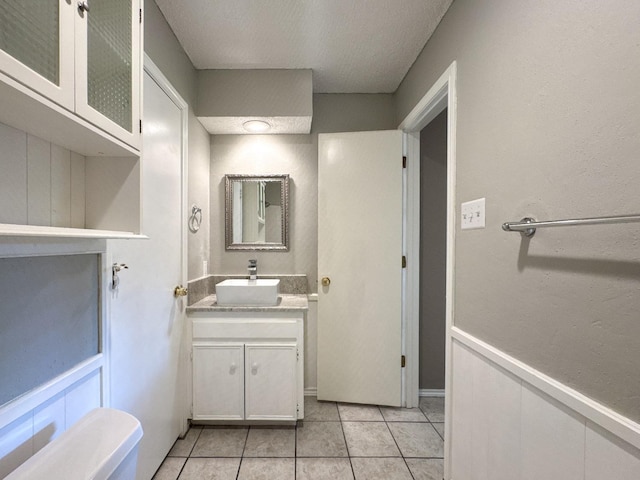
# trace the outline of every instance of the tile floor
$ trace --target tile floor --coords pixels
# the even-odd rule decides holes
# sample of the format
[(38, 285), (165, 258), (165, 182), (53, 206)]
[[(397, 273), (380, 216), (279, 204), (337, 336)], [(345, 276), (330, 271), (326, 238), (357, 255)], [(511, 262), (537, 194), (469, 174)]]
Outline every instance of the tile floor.
[(406, 409), (320, 402), (313, 397), (305, 397), (305, 419), (295, 427), (192, 427), (184, 439), (178, 440), (156, 474), (153, 480), (405, 480), (441, 480), (443, 476), (443, 443), (444, 427), (443, 398), (429, 397), (420, 399), (420, 408)]

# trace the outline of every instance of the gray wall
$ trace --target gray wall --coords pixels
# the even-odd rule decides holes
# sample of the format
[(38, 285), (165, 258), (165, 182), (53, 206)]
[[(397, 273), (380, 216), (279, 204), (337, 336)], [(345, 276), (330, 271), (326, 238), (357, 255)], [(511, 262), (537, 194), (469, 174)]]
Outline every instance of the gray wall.
[(174, 87), (189, 105), (188, 138), (188, 198), (185, 215), (189, 216), (193, 203), (203, 208), (203, 221), (199, 233), (188, 232), (188, 279), (194, 279), (203, 276), (203, 261), (209, 261), (209, 217), (207, 209), (209, 202), (209, 135), (194, 115), (194, 107), (197, 96), (197, 78), (196, 71), (154, 1), (148, 0), (145, 4), (145, 51)]
[(198, 117), (271, 116), (312, 116), (312, 71), (308, 69), (289, 70), (285, 69), (237, 69), (235, 70), (198, 70), (198, 99), (196, 113)]
[(583, 227), (539, 230), (531, 241), (501, 231), (500, 223), (528, 216), (545, 219), (637, 213), (639, 201), (640, 103), (640, 3), (634, 0), (594, 1), (456, 0), (397, 91), (398, 121), (402, 120), (453, 60), (458, 64), (457, 203), (486, 196), (486, 230), (456, 231), (455, 325), (636, 421), (640, 421), (640, 332), (638, 283), (640, 279), (640, 225)]
[[(317, 292), (317, 133), (346, 131), (381, 130), (396, 128), (393, 95), (344, 95), (322, 94), (314, 96), (312, 133), (308, 135), (211, 135), (211, 204), (211, 272), (218, 274), (245, 274), (249, 258), (258, 258), (259, 274), (307, 274), (310, 292)], [(290, 173), (290, 250), (286, 252), (226, 252), (224, 246), (224, 174), (249, 174)]]
[(419, 389), (445, 389), (445, 343), (446, 321), (445, 317), (446, 283), (446, 253), (447, 145), (447, 111), (446, 109), (420, 132), (420, 271), (419, 374)]

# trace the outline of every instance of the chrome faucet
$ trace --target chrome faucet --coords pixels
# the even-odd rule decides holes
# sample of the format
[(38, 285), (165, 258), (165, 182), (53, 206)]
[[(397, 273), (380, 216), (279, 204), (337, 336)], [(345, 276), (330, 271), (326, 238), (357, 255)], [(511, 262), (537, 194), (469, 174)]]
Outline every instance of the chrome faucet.
[(256, 280), (257, 278), (257, 260), (252, 258), (249, 262), (248, 268), (249, 278), (251, 280)]

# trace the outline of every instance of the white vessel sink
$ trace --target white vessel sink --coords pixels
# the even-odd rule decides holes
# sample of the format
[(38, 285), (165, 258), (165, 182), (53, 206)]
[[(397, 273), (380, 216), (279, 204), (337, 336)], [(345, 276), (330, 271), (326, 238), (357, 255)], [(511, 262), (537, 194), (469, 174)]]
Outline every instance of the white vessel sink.
[(259, 279), (255, 280), (241, 279), (228, 279), (216, 284), (217, 304), (223, 306), (272, 306), (277, 305), (278, 301), (279, 279)]

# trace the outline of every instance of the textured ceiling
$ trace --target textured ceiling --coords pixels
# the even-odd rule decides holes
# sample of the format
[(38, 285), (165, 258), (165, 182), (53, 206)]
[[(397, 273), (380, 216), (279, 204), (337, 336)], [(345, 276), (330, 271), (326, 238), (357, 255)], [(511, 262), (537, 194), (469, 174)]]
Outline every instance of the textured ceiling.
[(190, 0), (186, 1), (155, 0), (196, 69), (288, 69), (309, 68), (313, 70), (314, 91), (320, 93), (390, 93), (395, 91), (453, 0)]

